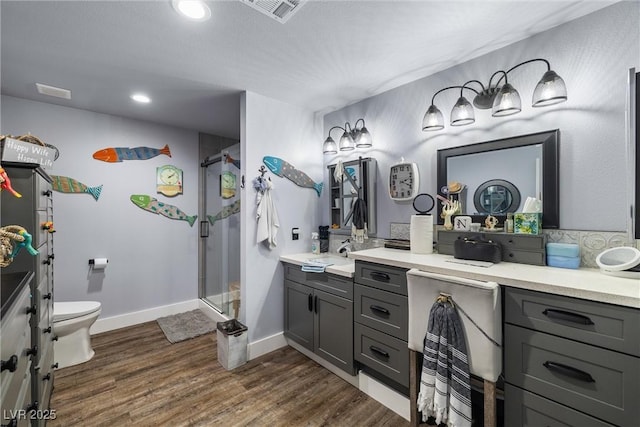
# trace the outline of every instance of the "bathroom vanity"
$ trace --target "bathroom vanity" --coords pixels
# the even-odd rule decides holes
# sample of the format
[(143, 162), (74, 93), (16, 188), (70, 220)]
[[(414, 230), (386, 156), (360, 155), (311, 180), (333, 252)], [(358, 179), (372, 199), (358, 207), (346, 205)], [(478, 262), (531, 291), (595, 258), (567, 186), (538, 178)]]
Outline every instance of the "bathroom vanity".
[[(640, 393), (640, 284), (633, 280), (604, 275), (595, 269), (568, 269), (504, 262), (485, 267), (464, 264), (449, 255), (435, 254), (421, 255), (398, 249), (376, 248), (349, 253), (355, 263), (327, 267), (327, 273), (353, 278), (353, 357), (357, 370), (361, 370), (406, 396), (411, 395), (419, 385), (409, 380), (411, 367), (406, 331), (409, 324), (405, 274), (411, 267), (428, 272), (475, 280), (496, 282), (502, 286), (504, 295), (503, 344), (505, 387), (505, 425), (537, 425), (546, 422), (549, 414), (569, 425), (633, 425), (632, 421), (640, 419), (640, 407), (631, 400)], [(281, 256), (290, 272), (298, 270), (309, 254)], [(410, 402), (412, 422), (418, 421), (414, 402)], [(336, 329), (348, 329), (346, 317)], [(434, 301), (424, 301), (424, 309), (429, 311)]]
[[(53, 212), (51, 178), (39, 166), (27, 164), (2, 164), (11, 180), (13, 188), (23, 196), (18, 199), (7, 191), (1, 193), (1, 211), (2, 225), (21, 225), (32, 235), (32, 245), (39, 253), (33, 257), (23, 248), (10, 265), (2, 269), (2, 282), (4, 287), (5, 277), (16, 274), (32, 274), (32, 279), (27, 287), (29, 296), (30, 330), (29, 341), (27, 346), (30, 362), (30, 394), (28, 398), (32, 409), (36, 409), (31, 425), (44, 426), (49, 415), (49, 405), (53, 384), (55, 364), (53, 342), (56, 338), (53, 331), (53, 235), (50, 231), (49, 227), (53, 220)], [(6, 370), (3, 374), (3, 400), (12, 390), (4, 390), (4, 375)], [(2, 338), (4, 347), (5, 322), (3, 317), (3, 334)]]

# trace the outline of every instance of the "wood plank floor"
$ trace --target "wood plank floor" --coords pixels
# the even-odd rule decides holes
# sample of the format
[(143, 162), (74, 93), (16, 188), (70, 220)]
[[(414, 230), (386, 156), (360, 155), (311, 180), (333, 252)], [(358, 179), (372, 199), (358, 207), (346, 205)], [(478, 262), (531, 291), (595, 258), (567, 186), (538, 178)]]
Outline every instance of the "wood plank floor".
[(169, 343), (155, 321), (92, 336), (92, 343), (96, 354), (90, 362), (56, 371), (51, 407), (56, 409), (57, 418), (47, 424), (51, 427), (94, 426), (397, 426), (409, 425), (406, 420), (292, 348), (287, 347), (262, 356), (232, 371), (226, 371), (217, 361), (216, 333), (209, 334), (175, 344)]

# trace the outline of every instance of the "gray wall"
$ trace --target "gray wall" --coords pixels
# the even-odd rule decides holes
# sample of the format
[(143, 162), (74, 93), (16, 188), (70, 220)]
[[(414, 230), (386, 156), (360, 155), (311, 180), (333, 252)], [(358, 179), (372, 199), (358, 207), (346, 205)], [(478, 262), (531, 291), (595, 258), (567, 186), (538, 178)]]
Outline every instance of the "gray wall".
[[(628, 68), (640, 68), (640, 2), (620, 2), (599, 11), (441, 72), (365, 100), (325, 116), (324, 127), (325, 135), (330, 127), (363, 117), (374, 139), (374, 149), (356, 151), (349, 155), (325, 156), (325, 164), (335, 163), (336, 159), (351, 160), (359, 155), (375, 157), (378, 162), (380, 183), (387, 183), (390, 165), (403, 159), (418, 163), (420, 170), (420, 192), (436, 193), (436, 151), (440, 149), (560, 128), (560, 225), (561, 229), (623, 231), (627, 229), (627, 165), (625, 123), (628, 93), (627, 82)], [(549, 60), (552, 68), (566, 81), (569, 98), (567, 102), (544, 108), (531, 108), (530, 100), (535, 85), (545, 70), (543, 63), (533, 63), (520, 68), (509, 75), (509, 81), (519, 90), (523, 103), (523, 111), (517, 115), (494, 119), (488, 110), (476, 110), (476, 124), (457, 128), (448, 126), (441, 132), (421, 132), (421, 121), (434, 93), (443, 87), (461, 84), (471, 79), (479, 79), (486, 85), (491, 74), (500, 68), (507, 69), (520, 62), (539, 57)], [(388, 237), (390, 222), (408, 222), (414, 212), (410, 202), (393, 202), (388, 196), (385, 184), (378, 187), (378, 236)], [(451, 89), (438, 95), (436, 103), (445, 115), (445, 123), (460, 92)], [(324, 223), (329, 223), (329, 208), (322, 211)], [(423, 51), (415, 54), (428, 55), (428, 45)], [(328, 198), (322, 202), (329, 207)]]
[[(101, 302), (103, 318), (195, 299), (198, 295), (197, 268), (198, 226), (190, 227), (186, 221), (173, 220), (142, 210), (129, 200), (130, 194), (146, 194), (178, 207), (190, 216), (198, 213), (198, 136), (196, 132), (11, 97), (2, 96), (2, 133), (21, 135), (29, 132), (59, 149), (60, 156), (48, 173), (71, 177), (89, 186), (104, 185), (98, 202), (88, 194), (72, 194), (54, 193), (54, 247), (55, 259), (54, 282), (57, 301), (94, 300)], [(106, 163), (92, 158), (93, 152), (106, 147), (134, 147), (143, 146), (160, 148), (169, 144), (172, 158), (162, 155), (148, 160), (126, 161), (119, 163)], [(169, 198), (156, 193), (156, 167), (167, 164), (174, 165), (184, 170), (184, 194)], [(103, 272), (90, 272), (87, 260), (96, 257), (107, 257), (110, 263)]]

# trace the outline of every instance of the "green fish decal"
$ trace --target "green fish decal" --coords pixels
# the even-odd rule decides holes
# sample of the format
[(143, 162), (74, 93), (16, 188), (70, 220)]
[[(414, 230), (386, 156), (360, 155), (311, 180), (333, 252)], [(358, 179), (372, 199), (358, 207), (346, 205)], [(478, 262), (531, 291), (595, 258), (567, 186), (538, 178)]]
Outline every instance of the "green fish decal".
[(171, 219), (182, 220), (187, 221), (191, 227), (197, 219), (197, 215), (190, 216), (185, 214), (185, 213), (175, 206), (163, 203), (148, 195), (131, 195), (130, 199), (134, 204), (143, 209), (152, 213), (159, 214)]
[(224, 219), (240, 211), (240, 199), (238, 199), (233, 203), (226, 206), (219, 212), (215, 216), (207, 215), (207, 217), (211, 225), (213, 226), (215, 222), (219, 220)]

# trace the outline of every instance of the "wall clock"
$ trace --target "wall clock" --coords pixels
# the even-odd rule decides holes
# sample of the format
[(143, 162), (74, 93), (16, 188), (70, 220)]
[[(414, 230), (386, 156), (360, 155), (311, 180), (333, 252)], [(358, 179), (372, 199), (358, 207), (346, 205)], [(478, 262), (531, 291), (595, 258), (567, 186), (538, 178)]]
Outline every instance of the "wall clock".
[(166, 196), (174, 196), (178, 194), (182, 194), (183, 190), (182, 186), (183, 182), (183, 171), (175, 166), (169, 165), (165, 165), (157, 168), (157, 192), (165, 195)]
[(389, 195), (392, 200), (401, 201), (411, 200), (417, 195), (419, 188), (419, 175), (418, 168), (416, 163), (411, 163), (403, 162), (391, 166), (389, 174)]
[(223, 199), (228, 199), (234, 197), (236, 193), (236, 175), (229, 171), (223, 171), (220, 177), (220, 194)]

